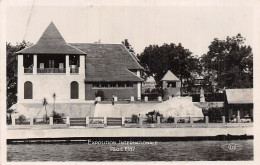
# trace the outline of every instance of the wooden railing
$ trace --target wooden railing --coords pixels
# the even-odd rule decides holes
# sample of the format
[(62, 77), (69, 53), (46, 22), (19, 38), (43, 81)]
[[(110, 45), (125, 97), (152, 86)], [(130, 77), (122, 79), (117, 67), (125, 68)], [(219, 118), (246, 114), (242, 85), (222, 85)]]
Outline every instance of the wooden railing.
[(79, 73), (79, 69), (77, 68), (70, 68), (70, 73)]
[(37, 73), (66, 73), (66, 68), (37, 68)]
[(33, 68), (24, 68), (24, 73), (33, 73)]

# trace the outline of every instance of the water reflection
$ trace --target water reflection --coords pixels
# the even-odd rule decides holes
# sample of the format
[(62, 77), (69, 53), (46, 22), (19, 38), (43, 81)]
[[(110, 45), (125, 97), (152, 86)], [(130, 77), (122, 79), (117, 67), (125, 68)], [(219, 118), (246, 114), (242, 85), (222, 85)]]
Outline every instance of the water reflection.
[[(158, 145), (124, 145), (120, 144), (104, 145), (90, 145), (86, 143), (50, 144), (12, 144), (7, 146), (7, 160), (10, 161), (120, 161), (183, 161), (188, 160), (193, 161), (210, 160), (208, 161), (223, 160), (253, 160), (253, 140), (236, 140), (232, 141), (185, 141), (163, 142), (158, 142)], [(233, 152), (222, 149), (221, 146), (230, 143), (235, 143), (243, 146), (242, 150)], [(111, 147), (118, 149), (122, 148), (122, 151), (111, 150)], [(125, 147), (129, 148), (125, 149)], [(132, 150), (128, 149), (132, 148)]]

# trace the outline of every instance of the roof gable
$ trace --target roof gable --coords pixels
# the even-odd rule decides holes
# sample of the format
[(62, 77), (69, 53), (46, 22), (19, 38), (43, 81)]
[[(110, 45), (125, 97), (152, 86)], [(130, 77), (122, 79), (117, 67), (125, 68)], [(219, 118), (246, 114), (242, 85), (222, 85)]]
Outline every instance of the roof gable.
[(167, 72), (161, 80), (162, 81), (180, 81), (169, 69)]
[(86, 53), (82, 51), (77, 49), (66, 43), (62, 36), (56, 27), (53, 22), (51, 22), (42, 35), (36, 44), (32, 46), (17, 52), (19, 54), (86, 54)]
[(253, 103), (253, 88), (246, 88), (244, 89), (228, 89), (224, 90), (226, 91), (227, 100), (228, 104), (249, 104)]

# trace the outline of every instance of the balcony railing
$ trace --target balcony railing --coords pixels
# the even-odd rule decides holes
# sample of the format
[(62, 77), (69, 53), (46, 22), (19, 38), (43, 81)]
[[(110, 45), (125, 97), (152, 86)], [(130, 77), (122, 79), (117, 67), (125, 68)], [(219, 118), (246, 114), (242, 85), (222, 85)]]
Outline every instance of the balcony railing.
[(77, 68), (70, 68), (70, 73), (79, 73), (79, 69)]
[(37, 68), (37, 73), (66, 73), (66, 68)]
[(33, 68), (24, 68), (24, 73), (33, 73)]

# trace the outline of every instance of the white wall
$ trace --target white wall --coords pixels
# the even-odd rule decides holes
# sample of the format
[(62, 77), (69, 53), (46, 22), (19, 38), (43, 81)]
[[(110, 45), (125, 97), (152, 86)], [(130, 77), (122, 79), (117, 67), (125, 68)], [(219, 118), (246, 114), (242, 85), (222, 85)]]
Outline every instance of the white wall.
[[(49, 100), (53, 100), (52, 96), (54, 92), (56, 95), (56, 101), (57, 103), (61, 102), (67, 102), (65, 103), (74, 102), (80, 102), (85, 101), (85, 85), (84, 81), (85, 77), (85, 67), (84, 63), (85, 59), (84, 56), (80, 56), (81, 65), (79, 69), (79, 73), (77, 74), (55, 73), (48, 73), (50, 74), (44, 73), (45, 74), (40, 73), (34, 74), (35, 73), (27, 74), (24, 73), (22, 55), (18, 55), (18, 89), (17, 93), (18, 99), (18, 103), (41, 103), (43, 98), (46, 97), (48, 101)], [(70, 83), (73, 81), (77, 81), (79, 84), (79, 99), (70, 99)], [(28, 81), (32, 82), (33, 86), (33, 99), (24, 99), (24, 84), (27, 80)]]

